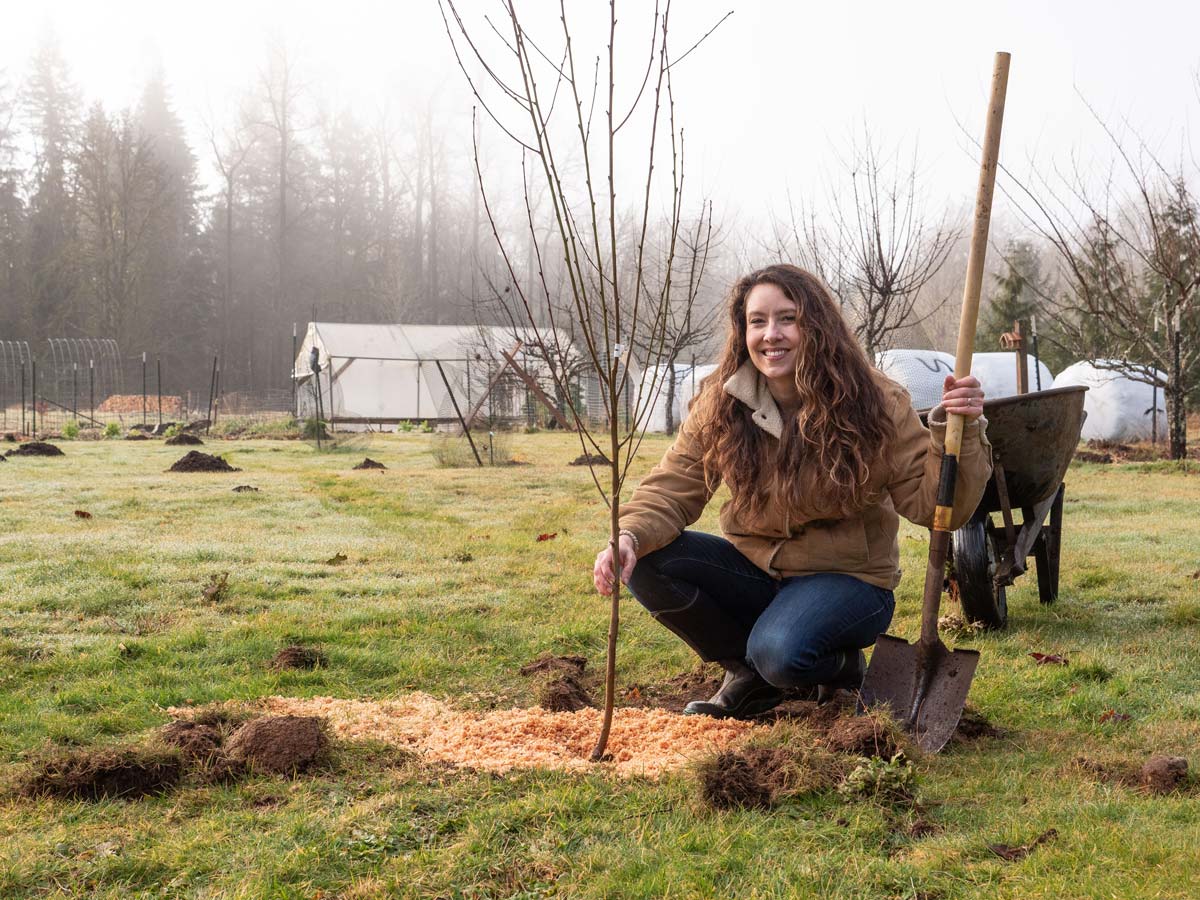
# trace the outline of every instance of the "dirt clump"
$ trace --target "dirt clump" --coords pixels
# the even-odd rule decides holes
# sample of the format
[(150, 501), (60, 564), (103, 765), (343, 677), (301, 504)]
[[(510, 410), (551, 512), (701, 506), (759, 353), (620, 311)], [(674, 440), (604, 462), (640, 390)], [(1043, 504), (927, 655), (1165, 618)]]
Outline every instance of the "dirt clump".
[(124, 440), (129, 441), (146, 441), (150, 439), (146, 434), (139, 432), (131, 432), (124, 437)]
[(223, 458), (192, 450), (177, 461), (169, 468), (168, 472), (237, 472), (242, 470), (231, 466)]
[(321, 758), (330, 746), (324, 721), (320, 717), (285, 715), (253, 719), (235, 731), (226, 744), (226, 749), (231, 760), (257, 772), (290, 775), (304, 771)]
[(800, 732), (789, 732), (788, 745), (750, 745), (737, 750), (725, 750), (698, 762), (696, 770), (702, 802), (715, 809), (755, 808), (764, 809), (774, 807), (786, 799), (817, 791), (830, 789), (844, 777), (844, 764), (812, 743), (811, 736)]
[(289, 669), (309, 670), (327, 665), (328, 661), (324, 653), (318, 649), (299, 645), (288, 645), (275, 654), (270, 663), (269, 667), (273, 670), (279, 671)]
[(545, 680), (538, 692), (538, 701), (542, 708), (552, 712), (573, 712), (596, 705), (590, 694), (577, 675), (563, 673)]
[(178, 750), (159, 747), (115, 747), (99, 749), (81, 749), (55, 755), (37, 764), (22, 788), (22, 793), (31, 797), (51, 797), (92, 801), (111, 798), (133, 799), (167, 792), (180, 781), (185, 769)]
[(259, 492), (259, 488), (249, 485), (240, 485), (233, 488), (232, 491), (238, 493), (255, 492)]
[(834, 752), (866, 757), (879, 757), (883, 759), (890, 759), (901, 749), (894, 728), (886, 721), (873, 715), (851, 716), (838, 717), (831, 725), (826, 736), (826, 747)]
[(579, 676), (584, 672), (587, 662), (586, 657), (575, 655), (560, 656), (549, 653), (544, 653), (536, 659), (521, 666), (518, 672), (524, 676), (542, 674), (567, 673)]
[(950, 741), (956, 745), (966, 745), (978, 740), (998, 738), (1004, 736), (1006, 732), (993, 724), (979, 711), (967, 705), (962, 714)]
[(209, 760), (220, 753), (223, 740), (222, 732), (215, 726), (187, 720), (175, 720), (162, 727), (159, 731), (160, 738), (168, 745), (178, 748), (184, 757), (190, 760)]
[(187, 433), (182, 431), (165, 440), (164, 444), (168, 446), (183, 446), (181, 445), (194, 446), (203, 445), (204, 441), (196, 435)]
[(710, 807), (721, 810), (746, 808), (755, 809), (767, 809), (773, 804), (774, 798), (763, 771), (742, 752), (727, 750), (700, 764), (697, 772), (702, 800)]
[(377, 470), (386, 470), (387, 466), (380, 462), (372, 459), (370, 457), (366, 457), (362, 462), (353, 467), (354, 470), (368, 470), (372, 469)]
[(567, 464), (573, 466), (598, 465), (609, 465), (610, 463), (607, 457), (600, 453), (592, 454), (584, 453)]
[(54, 444), (35, 440), (22, 443), (15, 448), (8, 451), (7, 456), (29, 456), (50, 457), (65, 456), (64, 452)]
[(1140, 776), (1141, 784), (1152, 794), (1168, 794), (1181, 789), (1186, 785), (1188, 778), (1188, 763), (1185, 758), (1172, 756), (1152, 756), (1141, 768)]

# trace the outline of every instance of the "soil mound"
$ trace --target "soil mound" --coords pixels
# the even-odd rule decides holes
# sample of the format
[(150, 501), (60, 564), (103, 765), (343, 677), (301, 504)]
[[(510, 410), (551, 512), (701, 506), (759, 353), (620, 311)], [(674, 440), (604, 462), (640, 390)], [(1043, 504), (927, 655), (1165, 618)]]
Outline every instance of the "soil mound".
[(196, 436), (185, 432), (180, 432), (163, 442), (168, 446), (180, 446), (184, 445), (191, 446), (196, 446), (204, 444), (203, 440)]
[(255, 492), (259, 492), (259, 488), (249, 485), (240, 485), (233, 488), (232, 491), (238, 493)]
[(576, 674), (564, 673), (549, 679), (542, 685), (538, 696), (539, 704), (542, 708), (552, 712), (573, 712), (596, 705), (590, 694)]
[(96, 750), (78, 750), (47, 759), (37, 766), (22, 790), (27, 796), (90, 800), (113, 798), (131, 799), (166, 792), (178, 783), (183, 773), (183, 765), (178, 751), (160, 748), (125, 747)]
[[(697, 768), (702, 800), (710, 807), (723, 810), (744, 808), (765, 809), (773, 805), (774, 795), (769, 784), (772, 768), (769, 762), (764, 765), (765, 760), (752, 760), (745, 754), (735, 751), (723, 751)], [(771, 756), (779, 755), (780, 751), (771, 750)]]
[(994, 725), (980, 711), (968, 706), (964, 710), (951, 740), (955, 744), (968, 744), (978, 740), (1002, 737), (1006, 734), (1004, 730)]
[(572, 461), (567, 465), (575, 466), (596, 465), (609, 465), (610, 463), (607, 457), (600, 453), (594, 454), (583, 453)]
[(565, 673), (576, 675), (581, 675), (586, 667), (587, 661), (585, 657), (576, 655), (560, 656), (548, 653), (544, 653), (536, 659), (521, 666), (518, 672), (522, 675)]
[(309, 670), (327, 665), (327, 658), (320, 650), (300, 645), (289, 645), (275, 654), (270, 663), (270, 669), (275, 670), (296, 669)]
[(1161, 756), (1153, 756), (1141, 768), (1141, 781), (1148, 791), (1157, 794), (1167, 794), (1178, 790), (1186, 784), (1188, 776), (1188, 762), (1184, 757)]
[(826, 739), (826, 745), (831, 751), (858, 756), (891, 759), (900, 748), (894, 731), (888, 723), (871, 715), (857, 716), (850, 715), (838, 718), (831, 724)]
[(356, 470), (365, 470), (369, 469), (386, 470), (387, 466), (366, 456), (362, 462), (352, 467)]
[(49, 443), (38, 441), (28, 441), (9, 451), (6, 456), (30, 456), (53, 457), (65, 455), (61, 449), (54, 445)]
[(164, 743), (179, 749), (185, 758), (192, 760), (207, 760), (219, 754), (223, 738), (219, 729), (213, 725), (203, 724), (193, 721), (175, 720), (162, 727), (159, 733)]
[(319, 717), (286, 715), (252, 720), (233, 733), (226, 746), (230, 759), (255, 771), (289, 775), (308, 769), (330, 746), (323, 720)]
[(131, 441), (145, 441), (150, 439), (146, 434), (139, 432), (131, 432), (125, 436), (124, 440)]
[(242, 470), (231, 466), (223, 458), (196, 451), (190, 451), (167, 470), (173, 472), (237, 472)]

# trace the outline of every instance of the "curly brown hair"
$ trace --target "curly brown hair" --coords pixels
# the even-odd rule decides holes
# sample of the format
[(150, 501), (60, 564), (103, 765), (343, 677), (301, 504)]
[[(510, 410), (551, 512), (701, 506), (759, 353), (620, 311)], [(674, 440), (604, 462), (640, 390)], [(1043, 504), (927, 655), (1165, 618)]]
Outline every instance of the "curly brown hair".
[[(885, 453), (895, 434), (882, 388), (873, 375), (873, 369), (827, 289), (816, 276), (795, 266), (780, 263), (754, 271), (736, 282), (728, 297), (729, 331), (717, 370), (709, 377), (695, 403), (705, 411), (700, 436), (705, 474), (711, 486), (722, 480), (731, 488), (733, 512), (740, 517), (760, 517), (773, 502), (820, 513), (818, 517), (843, 517), (863, 508), (871, 499), (868, 481), (872, 464)], [(769, 435), (753, 423), (750, 410), (723, 390), (723, 384), (748, 360), (746, 306), (749, 291), (761, 284), (775, 285), (796, 305), (800, 337), (794, 374), (800, 407), (792, 414), (784, 414), (783, 436), (772, 454)]]

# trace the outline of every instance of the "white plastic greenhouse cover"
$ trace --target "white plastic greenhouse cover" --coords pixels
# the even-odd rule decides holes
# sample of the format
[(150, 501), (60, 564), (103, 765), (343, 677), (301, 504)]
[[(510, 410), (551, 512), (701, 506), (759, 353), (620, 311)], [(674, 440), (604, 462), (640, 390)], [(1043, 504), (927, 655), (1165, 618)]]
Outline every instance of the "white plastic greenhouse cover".
[(933, 408), (940, 400), (945, 376), (954, 372), (954, 357), (941, 351), (927, 350), (894, 349), (877, 353), (877, 367), (886, 375), (903, 386), (910, 393), (914, 408), (920, 410)]
[(681, 423), (688, 417), (689, 405), (701, 388), (703, 380), (717, 370), (716, 364), (699, 364), (693, 367), (689, 366), (678, 387), (678, 396), (679, 410), (677, 422)]
[[(1012, 351), (998, 352), (974, 353), (971, 372), (979, 379), (987, 399), (995, 399), (1018, 395), (1016, 353)], [(1038, 390), (1038, 374), (1040, 370), (1040, 383), (1043, 390), (1049, 389), (1052, 385), (1054, 377), (1049, 368), (1039, 361), (1035, 363), (1032, 353), (1026, 356), (1028, 388), (1030, 392)]]
[[(1135, 380), (1120, 372), (1102, 366), (1116, 364), (1115, 361), (1081, 361), (1070, 366), (1058, 375), (1054, 382), (1054, 387), (1082, 385), (1088, 387), (1084, 402), (1086, 415), (1081, 434), (1082, 439), (1126, 442), (1151, 439), (1153, 429), (1154, 389), (1152, 385)], [(1157, 391), (1158, 423), (1158, 437), (1163, 440), (1167, 429), (1164, 392), (1161, 388)], [(1155, 372), (1165, 382), (1164, 374), (1145, 366), (1143, 372)]]
[[(675, 393), (672, 405), (674, 423), (677, 428), (686, 417), (688, 404), (702, 379), (716, 368), (712, 365), (698, 365), (693, 368), (691, 364), (677, 363), (675, 367)], [(656, 395), (646, 421), (646, 431), (661, 433), (667, 430), (667, 420), (668, 373), (666, 365), (645, 369), (647, 384), (652, 373), (657, 378)]]

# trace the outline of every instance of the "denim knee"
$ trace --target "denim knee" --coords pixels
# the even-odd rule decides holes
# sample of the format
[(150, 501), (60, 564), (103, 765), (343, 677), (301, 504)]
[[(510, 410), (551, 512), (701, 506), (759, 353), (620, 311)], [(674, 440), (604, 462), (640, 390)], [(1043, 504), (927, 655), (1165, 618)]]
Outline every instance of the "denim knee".
[(814, 683), (812, 675), (818, 662), (817, 654), (811, 647), (797, 646), (784, 635), (758, 632), (752, 632), (747, 645), (747, 659), (760, 676), (773, 686), (784, 689), (805, 686)]

